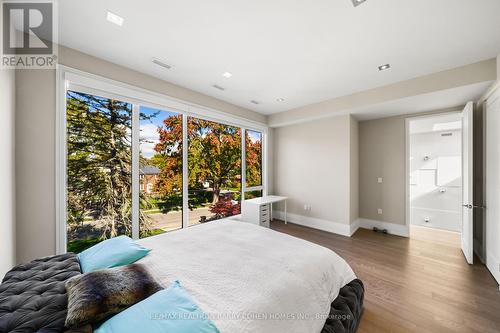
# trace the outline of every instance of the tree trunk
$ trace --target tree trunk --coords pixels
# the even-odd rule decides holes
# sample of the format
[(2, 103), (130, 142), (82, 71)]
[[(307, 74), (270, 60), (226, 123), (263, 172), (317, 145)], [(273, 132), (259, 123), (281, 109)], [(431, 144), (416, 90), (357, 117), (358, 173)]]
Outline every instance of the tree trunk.
[(214, 182), (213, 191), (213, 204), (217, 203), (219, 201), (220, 195), (221, 186), (218, 182)]

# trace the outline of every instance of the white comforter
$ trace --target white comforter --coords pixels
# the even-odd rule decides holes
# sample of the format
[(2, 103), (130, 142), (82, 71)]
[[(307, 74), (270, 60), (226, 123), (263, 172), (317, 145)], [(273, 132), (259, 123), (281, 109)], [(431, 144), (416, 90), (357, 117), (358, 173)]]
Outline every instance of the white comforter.
[(238, 221), (224, 220), (205, 224), (140, 240), (139, 243), (152, 250), (149, 255), (139, 261), (148, 267), (154, 276), (167, 286), (175, 280), (179, 280), (201, 308), (211, 318), (222, 333), (295, 333), (312, 333), (321, 331), (332, 302), (338, 295), (339, 289), (356, 278), (350, 266), (334, 252), (318, 245), (265, 228)]

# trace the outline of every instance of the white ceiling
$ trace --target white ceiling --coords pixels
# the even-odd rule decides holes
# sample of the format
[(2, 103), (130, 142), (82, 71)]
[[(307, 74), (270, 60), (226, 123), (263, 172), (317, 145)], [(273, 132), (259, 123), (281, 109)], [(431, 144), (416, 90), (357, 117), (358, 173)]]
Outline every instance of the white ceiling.
[[(252, 110), (267, 114), (283, 111), (313, 103), (492, 58), (500, 53), (500, 0), (418, 0), (413, 1), (391, 0), (369, 0), (354, 9), (351, 0), (158, 0), (127, 1), (121, 0), (60, 0), (59, 39), (61, 44), (137, 70)], [(105, 20), (107, 9), (125, 18), (123, 26), (119, 27)], [(150, 62), (154, 56), (173, 66), (169, 71)], [(390, 62), (393, 69), (379, 73), (377, 66)], [(228, 79), (221, 76), (226, 70), (234, 74)], [(212, 88), (213, 84), (225, 87), (225, 92)], [(260, 101), (260, 105), (251, 104), (250, 100)], [(285, 102), (278, 102), (276, 98), (284, 98)]]
[(381, 118), (409, 114), (413, 114), (445, 109), (455, 107), (460, 108), (470, 101), (477, 101), (492, 84), (492, 80), (484, 82), (450, 89), (442, 90), (430, 93), (400, 99), (352, 110), (346, 110), (346, 112), (354, 115), (357, 119), (361, 121)]

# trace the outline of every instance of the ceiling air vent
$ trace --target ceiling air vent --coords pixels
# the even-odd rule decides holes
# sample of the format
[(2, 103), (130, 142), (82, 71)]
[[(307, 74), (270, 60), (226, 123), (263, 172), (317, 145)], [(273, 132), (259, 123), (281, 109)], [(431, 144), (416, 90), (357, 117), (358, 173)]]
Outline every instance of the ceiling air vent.
[(165, 63), (158, 59), (154, 58), (153, 57), (152, 62), (157, 65), (158, 65), (167, 69), (171, 69), (173, 67)]
[(215, 83), (212, 87), (219, 90), (224, 91), (225, 89), (225, 88), (220, 86), (216, 84)]
[(356, 7), (360, 5), (366, 1), (367, 0), (352, 0), (352, 2), (354, 6), (355, 7)]

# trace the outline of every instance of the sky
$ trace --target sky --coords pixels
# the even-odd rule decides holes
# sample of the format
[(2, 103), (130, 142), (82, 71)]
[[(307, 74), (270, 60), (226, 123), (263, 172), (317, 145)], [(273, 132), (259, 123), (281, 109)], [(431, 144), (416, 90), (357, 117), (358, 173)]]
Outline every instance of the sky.
[(152, 116), (156, 113), (159, 112), (156, 116), (150, 119), (140, 119), (140, 138), (141, 142), (140, 149), (142, 155), (146, 158), (151, 158), (155, 154), (154, 147), (159, 141), (159, 135), (157, 131), (158, 127), (162, 126), (163, 120), (171, 116), (177, 115), (177, 113), (141, 106), (140, 112), (148, 116)]
[[(178, 113), (167, 111), (141, 106), (140, 112), (148, 116), (152, 116), (156, 113), (158, 113), (156, 116), (150, 119), (140, 119), (140, 137), (141, 141), (140, 150), (142, 155), (146, 158), (150, 158), (155, 155), (154, 147), (159, 141), (159, 135), (156, 129), (163, 124), (163, 120), (171, 116), (177, 115)], [(262, 134), (258, 132), (250, 130), (246, 130), (249, 136), (251, 141), (254, 142), (261, 140)]]

